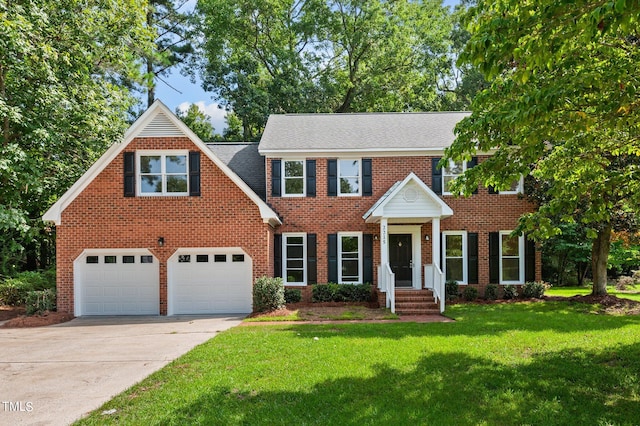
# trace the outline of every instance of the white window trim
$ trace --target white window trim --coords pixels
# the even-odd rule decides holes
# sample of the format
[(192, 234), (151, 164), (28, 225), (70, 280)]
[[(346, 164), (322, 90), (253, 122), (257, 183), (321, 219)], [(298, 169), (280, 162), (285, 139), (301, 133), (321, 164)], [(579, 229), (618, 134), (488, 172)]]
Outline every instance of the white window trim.
[(462, 252), (463, 280), (457, 283), (463, 285), (468, 285), (468, 240), (466, 231), (443, 231), (442, 245), (443, 263), (443, 273), (446, 278), (446, 266), (447, 262), (446, 249), (446, 235), (462, 235)]
[[(189, 155), (188, 151), (182, 150), (141, 150), (136, 152), (136, 195), (142, 197), (156, 197), (179, 196), (189, 196)], [(187, 166), (185, 174), (187, 178), (187, 192), (166, 192), (166, 157), (180, 155), (186, 157)], [(142, 187), (141, 156), (161, 156), (161, 171), (163, 191), (159, 193), (150, 193), (141, 191)]]
[(515, 281), (513, 280), (507, 281), (503, 279), (503, 265), (502, 244), (502, 240), (504, 235), (510, 236), (513, 231), (499, 231), (499, 276), (500, 284), (524, 284), (524, 278), (525, 273), (524, 269), (525, 267), (524, 248), (525, 248), (524, 235), (518, 236), (518, 246), (519, 254), (518, 252), (519, 268), (519, 279)]
[[(446, 167), (442, 167), (442, 194), (445, 195), (457, 195), (447, 190), (446, 189), (445, 177), (449, 176), (453, 176), (455, 178), (454, 179), (461, 175), (462, 174), (467, 170), (467, 163), (466, 161), (462, 161), (462, 173), (458, 174), (452, 174), (446, 173)], [(456, 163), (456, 162), (451, 159), (449, 159), (449, 167), (450, 167)]]
[[(337, 195), (344, 197), (354, 197), (361, 196), (363, 183), (362, 178), (362, 158), (337, 158)], [(341, 161), (358, 161), (358, 193), (342, 193), (341, 190), (340, 180), (341, 178), (341, 166), (340, 168)]]
[[(307, 286), (307, 233), (282, 233), (282, 274), (283, 280), (285, 285), (290, 286)], [(303, 282), (287, 282), (287, 261), (288, 260), (287, 253), (287, 239), (290, 237), (302, 237), (303, 243)]]
[[(306, 159), (292, 158), (290, 159), (282, 159), (281, 164), (281, 191), (282, 197), (306, 197)], [(286, 191), (286, 182), (287, 178), (285, 172), (286, 166), (284, 165), (288, 162), (302, 162), (302, 174), (303, 190), (301, 194), (288, 194)]]
[(514, 191), (510, 190), (504, 191), (499, 191), (499, 194), (509, 195), (510, 194), (523, 194), (524, 192), (524, 176), (520, 174), (520, 177), (518, 181), (518, 185), (516, 190)]
[[(363, 282), (363, 232), (343, 232), (337, 234), (338, 242), (338, 283), (343, 284), (354, 284)], [(358, 237), (358, 272), (359, 270), (358, 278), (356, 282), (346, 282), (343, 280), (342, 269), (342, 237)]]

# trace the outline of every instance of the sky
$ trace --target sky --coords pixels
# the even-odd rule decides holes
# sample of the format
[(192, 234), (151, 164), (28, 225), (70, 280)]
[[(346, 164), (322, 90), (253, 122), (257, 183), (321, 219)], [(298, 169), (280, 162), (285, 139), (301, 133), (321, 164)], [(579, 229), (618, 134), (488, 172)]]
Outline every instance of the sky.
[[(185, 112), (191, 104), (196, 104), (200, 110), (211, 117), (212, 124), (216, 133), (221, 134), (226, 125), (225, 120), (226, 113), (224, 108), (219, 108), (212, 93), (208, 93), (203, 90), (199, 79), (193, 84), (189, 78), (180, 74), (179, 70), (173, 70), (169, 76), (164, 77), (168, 84), (158, 80), (156, 90), (156, 98), (160, 100), (174, 112), (177, 108)], [(197, 0), (189, 0), (185, 5), (183, 10), (193, 10)], [(452, 7), (459, 3), (459, 0), (443, 0), (444, 4)]]

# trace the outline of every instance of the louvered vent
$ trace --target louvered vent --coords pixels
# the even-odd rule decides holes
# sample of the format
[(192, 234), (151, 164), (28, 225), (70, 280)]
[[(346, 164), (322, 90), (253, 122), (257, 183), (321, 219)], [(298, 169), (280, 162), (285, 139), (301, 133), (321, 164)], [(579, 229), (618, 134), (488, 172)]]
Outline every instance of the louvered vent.
[(153, 137), (176, 136), (184, 136), (184, 133), (174, 124), (171, 121), (164, 113), (158, 113), (146, 127), (140, 132), (139, 137)]

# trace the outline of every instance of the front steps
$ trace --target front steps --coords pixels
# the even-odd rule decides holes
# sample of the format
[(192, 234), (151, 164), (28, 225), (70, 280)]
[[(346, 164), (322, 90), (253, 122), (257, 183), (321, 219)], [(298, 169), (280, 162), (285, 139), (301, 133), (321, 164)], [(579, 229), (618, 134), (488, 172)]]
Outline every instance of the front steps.
[(432, 290), (422, 289), (423, 290), (405, 289), (395, 289), (395, 310), (397, 314), (406, 315), (435, 315), (440, 314), (439, 307), (435, 300)]

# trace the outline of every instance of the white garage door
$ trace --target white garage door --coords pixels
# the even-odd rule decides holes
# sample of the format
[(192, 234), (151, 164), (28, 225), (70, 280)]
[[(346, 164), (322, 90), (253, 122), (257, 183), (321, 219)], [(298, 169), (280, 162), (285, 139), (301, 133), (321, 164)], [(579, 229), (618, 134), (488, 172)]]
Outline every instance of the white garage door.
[(168, 260), (168, 314), (212, 314), (235, 313), (250, 313), (252, 309), (252, 259), (239, 248), (202, 248), (200, 249), (180, 249)]
[(90, 315), (159, 315), (159, 265), (157, 259), (146, 249), (140, 250), (87, 250), (74, 262), (75, 286), (75, 316)]

